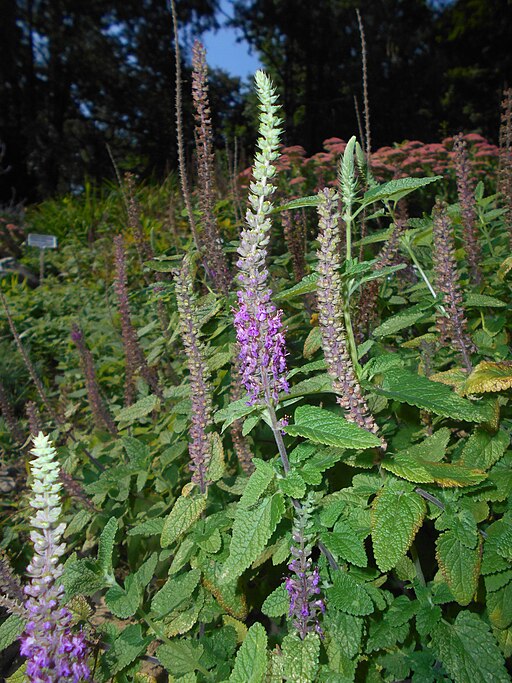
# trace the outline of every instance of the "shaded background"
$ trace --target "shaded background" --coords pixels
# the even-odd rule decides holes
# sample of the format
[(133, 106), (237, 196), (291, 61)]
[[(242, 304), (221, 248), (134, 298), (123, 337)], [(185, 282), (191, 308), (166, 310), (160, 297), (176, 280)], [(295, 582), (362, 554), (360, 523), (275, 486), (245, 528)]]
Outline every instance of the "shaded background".
[[(185, 134), (190, 157), (193, 145), (193, 122), (190, 104), (189, 60), (192, 41), (222, 27), (221, 36), (241, 37), (240, 56), (248, 51), (270, 72), (280, 91), (285, 121), (284, 143), (304, 145), (309, 155), (321, 149), (323, 140), (334, 135), (346, 139), (358, 131), (353, 100), (362, 101), (360, 37), (355, 9), (360, 8), (366, 36), (373, 148), (410, 138), (429, 142), (459, 131), (478, 132), (497, 143), (501, 92), (511, 81), (512, 7), (510, 0), (460, 0), (437, 2), (422, 0), (284, 0), (177, 0), (184, 74)], [(164, 0), (2, 0), (0, 83), (0, 140), (5, 147), (0, 178), (0, 201), (35, 201), (61, 192), (80, 191), (85, 178), (96, 182), (115, 175), (108, 148), (122, 170), (132, 170), (144, 177), (162, 178), (177, 166), (174, 115), (174, 49), (170, 13)], [(240, 151), (250, 150), (254, 142), (255, 104), (249, 81), (240, 77), (243, 60), (233, 56), (233, 68), (210, 70), (211, 98), (218, 147), (232, 146), (236, 136)], [(211, 51), (214, 64), (220, 56)]]

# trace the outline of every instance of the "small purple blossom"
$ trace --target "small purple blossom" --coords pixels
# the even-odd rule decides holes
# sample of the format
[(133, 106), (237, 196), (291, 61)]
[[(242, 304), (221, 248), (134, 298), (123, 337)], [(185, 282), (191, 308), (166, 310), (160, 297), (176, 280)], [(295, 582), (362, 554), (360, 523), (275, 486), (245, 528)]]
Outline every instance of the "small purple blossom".
[(270, 292), (258, 292), (258, 296), (251, 296), (251, 292), (239, 291), (238, 296), (239, 307), (235, 314), (236, 337), (240, 348), (239, 356), (242, 368), (242, 381), (249, 394), (248, 405), (255, 404), (262, 395), (268, 400), (278, 401), (279, 391), (289, 391), (288, 383), (284, 375), (286, 371), (286, 360), (285, 339), (282, 329), (282, 311), (277, 309), (270, 301)]

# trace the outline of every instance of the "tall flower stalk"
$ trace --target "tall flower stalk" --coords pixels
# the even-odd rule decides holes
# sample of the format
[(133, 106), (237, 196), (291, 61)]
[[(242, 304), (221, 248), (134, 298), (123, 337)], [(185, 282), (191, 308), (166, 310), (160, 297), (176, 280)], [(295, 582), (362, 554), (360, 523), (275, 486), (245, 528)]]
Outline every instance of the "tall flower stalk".
[(451, 341), (461, 356), (464, 365), (468, 372), (472, 372), (472, 366), (470, 354), (476, 350), (467, 330), (467, 323), (464, 310), (462, 290), (459, 281), (456, 262), (453, 229), (444, 204), (438, 201), (433, 209), (433, 254), (434, 268), (436, 277), (435, 282), (437, 291), (443, 295), (443, 310), (437, 310), (437, 328), (441, 338), (441, 343)]
[(307, 502), (301, 507), (295, 507), (295, 519), (292, 534), (293, 543), (291, 549), (292, 559), (288, 566), (293, 575), (286, 579), (285, 586), (290, 598), (289, 616), (292, 620), (293, 625), (302, 640), (309, 632), (314, 631), (322, 635), (322, 631), (318, 619), (319, 615), (325, 611), (324, 601), (319, 597), (320, 591), (319, 585), (320, 579), (318, 567), (312, 568), (311, 552), (312, 548), (311, 541), (312, 536), (309, 532), (310, 520), (310, 508)]
[(210, 439), (206, 429), (212, 422), (212, 392), (209, 380), (210, 373), (206, 361), (206, 355), (199, 334), (199, 327), (197, 322), (196, 309), (188, 259), (185, 258), (181, 268), (175, 278), (175, 289), (183, 343), (187, 357), (190, 376), (190, 388), (192, 404), (191, 418), (192, 424), (190, 431), (191, 441), (189, 445), (190, 462), (189, 466), (193, 473), (191, 480), (199, 486), (201, 493), (205, 493), (207, 486), (207, 470), (211, 455)]
[(241, 366), (242, 381), (249, 394), (248, 403), (264, 402), (269, 412), (274, 433), (285, 471), (289, 469), (288, 459), (275, 413), (275, 405), (280, 391), (289, 391), (286, 379), (285, 342), (282, 325), (282, 311), (277, 309), (271, 301), (271, 290), (268, 283), (269, 275), (266, 265), (267, 248), (271, 226), (270, 216), (272, 209), (271, 197), (275, 190), (271, 182), (276, 172), (274, 164), (279, 155), (280, 120), (277, 116), (276, 94), (270, 79), (261, 70), (255, 76), (257, 93), (260, 103), (260, 122), (258, 146), (253, 169), (254, 180), (250, 184), (249, 205), (246, 215), (247, 228), (242, 231), (237, 260), (239, 289), (237, 293), (238, 303), (235, 312), (235, 323)]
[(458, 194), (462, 219), (463, 235), (471, 279), (475, 285), (480, 285), (482, 281), (482, 276), (480, 265), (482, 258), (482, 252), (476, 218), (474, 188), (470, 174), (470, 165), (467, 150), (467, 144), (460, 133), (455, 138), (453, 150)]
[(65, 530), (65, 524), (58, 521), (61, 513), (59, 490), (59, 466), (56, 460), (56, 452), (48, 438), (41, 433), (33, 439), (34, 447), (31, 453), (35, 456), (30, 466), (33, 478), (31, 505), (35, 512), (31, 520), (31, 539), (34, 545), (34, 555), (27, 569), (32, 582), (24, 588), (28, 598), (25, 605), (29, 618), (22, 637), (21, 654), (27, 657), (27, 673), (29, 680), (35, 683), (64, 683), (90, 680), (90, 671), (87, 665), (88, 647), (82, 631), (73, 635), (70, 628), (72, 616), (68, 609), (62, 606), (64, 589), (60, 581), (63, 570), (59, 563), (65, 549), (65, 544), (60, 542)]
[(326, 189), (318, 194), (319, 231), (318, 240), (319, 244), (317, 270), (319, 275), (317, 286), (318, 315), (323, 348), (328, 371), (333, 380), (333, 388), (337, 395), (337, 402), (346, 412), (346, 419), (373, 433), (378, 433), (378, 427), (370, 412), (354, 370), (347, 342), (343, 313), (342, 286), (339, 270), (340, 266), (337, 195), (333, 189)]
[(231, 283), (231, 277), (218, 225), (214, 213), (214, 169), (213, 136), (208, 90), (206, 52), (200, 41), (196, 40), (193, 45), (192, 56), (192, 93), (195, 112), (195, 139), (197, 155), (199, 202), (203, 232), (202, 242), (205, 249), (204, 254), (204, 259), (215, 288), (218, 293), (227, 294)]
[(122, 236), (118, 235), (114, 238), (115, 256), (115, 278), (114, 287), (117, 299), (121, 325), (121, 333), (125, 355), (126, 374), (125, 391), (125, 402), (127, 406), (133, 402), (135, 394), (134, 378), (138, 371), (157, 396), (162, 397), (155, 370), (149, 367), (137, 337), (137, 334), (132, 322), (128, 294), (126, 266), (126, 256)]
[(84, 375), (88, 401), (97, 429), (107, 429), (114, 437), (117, 433), (117, 429), (112, 417), (101, 396), (98, 384), (92, 355), (84, 339), (82, 330), (74, 323), (71, 333), (71, 338), (78, 350), (83, 374)]

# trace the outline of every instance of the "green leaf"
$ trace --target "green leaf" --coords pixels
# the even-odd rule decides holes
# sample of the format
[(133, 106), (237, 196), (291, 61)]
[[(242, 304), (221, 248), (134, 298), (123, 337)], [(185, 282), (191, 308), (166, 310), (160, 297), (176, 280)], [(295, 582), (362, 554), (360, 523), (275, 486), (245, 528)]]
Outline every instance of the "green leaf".
[(374, 610), (374, 605), (363, 585), (345, 571), (341, 570), (335, 573), (332, 587), (327, 590), (327, 597), (329, 601), (336, 609), (354, 616), (363, 616), (371, 614)]
[(99, 538), (97, 562), (100, 569), (106, 577), (113, 575), (112, 559), (115, 537), (118, 526), (118, 521), (116, 517), (111, 517), (105, 526)]
[(494, 297), (486, 295), (471, 292), (466, 296), (465, 305), (467, 307), (506, 307), (508, 304)]
[(500, 429), (496, 434), (492, 434), (483, 429), (477, 429), (470, 437), (464, 446), (461, 456), (461, 460), (464, 465), (470, 468), (477, 468), (482, 470), (486, 470), (493, 466), (504, 454), (510, 443), (510, 435), (506, 432)]
[(126, 619), (134, 615), (140, 605), (141, 592), (140, 588), (137, 584), (134, 575), (129, 575), (126, 580), (124, 589), (117, 585), (110, 588), (105, 595), (105, 601), (107, 606), (114, 616), (122, 619)]
[(212, 432), (210, 435), (211, 451), (211, 458), (209, 464), (208, 463), (207, 477), (209, 481), (214, 482), (218, 481), (223, 475), (225, 471), (225, 460), (223, 444), (220, 435), (216, 432)]
[(150, 456), (150, 450), (149, 446), (138, 439), (127, 436), (126, 435), (122, 440), (123, 446), (130, 460), (130, 463), (136, 467), (143, 468), (147, 466)]
[(473, 403), (459, 396), (448, 386), (432, 381), (425, 377), (413, 374), (402, 369), (390, 368), (384, 376), (382, 387), (373, 387), (374, 391), (388, 397), (428, 411), (441, 416), (471, 422), (486, 422), (492, 420), (492, 411), (487, 404)]
[(408, 328), (415, 324), (428, 314), (423, 311), (414, 311), (410, 312), (404, 311), (389, 318), (384, 322), (373, 330), (373, 336), (377, 338), (395, 334), (405, 328)]
[(362, 618), (334, 610), (328, 608), (324, 618), (325, 630), (329, 637), (340, 645), (342, 652), (350, 658), (355, 657), (360, 651), (363, 632), (364, 621)]
[(0, 626), (0, 652), (8, 647), (19, 638), (24, 629), (26, 621), (16, 614), (11, 614)]
[(156, 518), (152, 519), (149, 519), (136, 525), (136, 526), (126, 532), (128, 536), (135, 536), (140, 535), (146, 537), (154, 535), (161, 535), (165, 522), (165, 518)]
[(303, 640), (295, 635), (287, 635), (282, 642), (283, 669), (285, 680), (289, 683), (310, 683), (317, 680), (317, 676), (320, 646), (320, 641), (318, 635), (314, 633), (308, 633)]
[(318, 195), (314, 195), (298, 198), (279, 206), (280, 207), (274, 207), (272, 211), (273, 213), (285, 211), (295, 210), (299, 208), (316, 207), (319, 203), (319, 199)]
[(512, 623), (512, 582), (510, 582), (502, 588), (496, 591), (487, 594), (487, 608), (490, 622), (494, 627), (502, 629), (508, 628)]
[(411, 192), (443, 178), (440, 176), (434, 176), (423, 178), (402, 178), (393, 180), (368, 190), (364, 195), (362, 202), (362, 206), (367, 206), (377, 201), (381, 201), (390, 200), (396, 202)]
[(325, 545), (331, 552), (336, 559), (346, 561), (360, 567), (367, 567), (368, 561), (364, 545), (364, 536), (345, 522), (343, 525), (343, 531), (330, 532), (325, 532), (321, 535), (321, 539)]
[(423, 520), (426, 510), (426, 506), (424, 500), (414, 492), (413, 487), (408, 483), (390, 478), (386, 481), (384, 486), (373, 501), (371, 518), (372, 526), (372, 539), (375, 559), (380, 569), (385, 572), (393, 568), (401, 557), (407, 552)]
[(321, 331), (319, 326), (314, 326), (310, 331), (304, 343), (303, 353), (304, 359), (309, 359), (321, 348), (322, 344)]
[(266, 674), (267, 664), (267, 636), (265, 630), (261, 624), (255, 623), (250, 628), (236, 656), (234, 667), (229, 679), (229, 683), (263, 683)]
[(487, 625), (476, 614), (466, 611), (461, 611), (457, 616), (453, 625), (440, 621), (432, 631), (432, 645), (437, 657), (441, 660), (444, 667), (455, 683), (509, 683), (510, 679), (506, 671), (501, 653)]
[(307, 293), (316, 291), (317, 283), (319, 275), (316, 273), (311, 273), (302, 278), (300, 282), (292, 287), (285, 290), (273, 297), (274, 301), (279, 301), (288, 300), (297, 296), (301, 296)]
[(275, 477), (275, 472), (271, 464), (258, 458), (254, 458), (253, 463), (255, 467), (255, 471), (251, 475), (249, 479), (239, 502), (239, 507), (249, 508), (260, 500), (261, 497)]
[(150, 556), (139, 568), (135, 574), (136, 581), (139, 588), (142, 591), (147, 587), (154, 576), (156, 567), (158, 563), (158, 554), (155, 552), (150, 555)]
[(279, 488), (287, 495), (296, 499), (300, 499), (306, 494), (306, 484), (303, 478), (299, 474), (299, 473), (291, 469), (285, 477), (278, 480)]
[(248, 405), (246, 398), (231, 403), (225, 408), (218, 411), (214, 414), (214, 422), (223, 422), (221, 433), (223, 433), (232, 423), (241, 418), (244, 417), (257, 410), (261, 411), (263, 406), (257, 405)]
[(222, 580), (226, 582), (241, 575), (258, 557), (263, 551), (267, 543), (284, 513), (283, 494), (277, 493), (272, 496), (263, 499), (250, 508), (238, 506), (233, 526), (232, 540), (230, 547), (230, 554), (225, 564), (222, 574)]
[(480, 547), (471, 549), (460, 542), (453, 531), (447, 531), (439, 536), (436, 543), (436, 557), (440, 568), (453, 596), (458, 603), (464, 606), (470, 603), (477, 589), (478, 579), (480, 568), (480, 559), (481, 551)]
[(142, 398), (133, 404), (120, 410), (115, 417), (116, 421), (124, 423), (128, 425), (147, 415), (153, 411), (158, 409), (160, 405), (160, 399), (154, 395), (150, 395)]
[(200, 580), (201, 574), (200, 569), (192, 569), (184, 574), (177, 576), (170, 576), (164, 585), (154, 596), (151, 603), (151, 610), (160, 619), (174, 610), (191, 597)]
[(263, 604), (261, 610), (267, 616), (274, 618), (280, 617), (288, 613), (290, 604), (290, 600), (288, 592), (284, 584), (280, 584), (274, 591), (268, 595)]
[(176, 501), (171, 511), (165, 521), (161, 537), (161, 546), (165, 547), (169, 546), (177, 540), (181, 535), (187, 531), (190, 527), (200, 516), (206, 507), (206, 495), (192, 495), (188, 496), (180, 496)]
[(204, 649), (202, 644), (189, 640), (175, 641), (162, 645), (156, 650), (156, 655), (162, 665), (169, 673), (180, 676), (192, 672), (201, 667), (200, 662)]
[(342, 416), (315, 406), (301, 406), (295, 410), (294, 424), (284, 427), (284, 431), (291, 436), (303, 436), (314, 442), (344, 448), (360, 449), (380, 446), (381, 442), (377, 436), (348, 421)]
[(98, 563), (85, 558), (77, 560), (70, 560), (65, 564), (62, 582), (65, 588), (65, 592), (68, 599), (80, 594), (87, 596), (95, 593), (107, 585), (106, 577), (100, 570)]
[(332, 384), (332, 378), (326, 373), (322, 373), (322, 374), (307, 378), (299, 382), (291, 387), (289, 392), (286, 395), (287, 398), (293, 398), (301, 396), (323, 393), (330, 393), (333, 391)]
[(132, 663), (145, 651), (148, 645), (152, 642), (152, 638), (142, 636), (141, 626), (138, 624), (133, 624), (126, 627), (114, 641), (109, 649), (103, 656), (101, 662), (101, 682), (105, 683)]

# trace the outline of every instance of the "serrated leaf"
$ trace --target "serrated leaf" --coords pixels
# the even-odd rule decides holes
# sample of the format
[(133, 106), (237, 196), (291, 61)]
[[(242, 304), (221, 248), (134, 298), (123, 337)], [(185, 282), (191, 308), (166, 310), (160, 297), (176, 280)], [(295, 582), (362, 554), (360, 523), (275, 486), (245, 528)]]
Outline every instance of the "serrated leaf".
[(211, 454), (211, 458), (209, 464), (208, 463), (207, 477), (209, 481), (214, 482), (218, 481), (223, 476), (225, 469), (225, 461), (223, 444), (220, 436), (217, 432), (213, 432), (210, 434)]
[(160, 399), (154, 394), (142, 398), (135, 403), (120, 410), (115, 416), (115, 420), (118, 422), (122, 422), (128, 425), (147, 415), (153, 411), (158, 409), (160, 405)]
[(440, 416), (471, 422), (485, 422), (492, 419), (492, 412), (488, 405), (473, 403), (457, 395), (447, 386), (438, 382), (434, 382), (425, 377), (413, 374), (401, 369), (391, 368), (384, 376), (382, 387), (374, 388), (376, 392), (388, 397), (426, 410)]
[(139, 568), (135, 574), (136, 581), (139, 588), (143, 590), (147, 587), (154, 576), (156, 567), (158, 562), (158, 554), (155, 552), (150, 555), (150, 556)]
[(262, 683), (265, 679), (267, 664), (267, 636), (265, 630), (261, 624), (255, 623), (250, 628), (236, 656), (234, 667), (229, 679), (229, 683)]
[(510, 679), (506, 671), (500, 651), (488, 627), (476, 614), (466, 611), (461, 611), (457, 616), (453, 625), (440, 621), (432, 631), (432, 645), (434, 650), (444, 667), (455, 683), (509, 683)]
[(308, 633), (303, 640), (295, 635), (288, 635), (284, 638), (282, 643), (283, 671), (285, 680), (290, 683), (310, 683), (316, 680), (318, 665), (320, 646), (320, 641), (318, 635), (314, 633)]
[(344, 654), (351, 658), (356, 656), (360, 652), (362, 638), (364, 621), (362, 618), (341, 612), (328, 609), (324, 617), (326, 636), (335, 641), (339, 644)]
[(275, 472), (271, 464), (258, 458), (253, 458), (253, 463), (255, 467), (255, 471), (251, 475), (249, 479), (239, 502), (239, 507), (248, 508), (255, 504), (265, 492), (275, 476)]
[(502, 629), (509, 627), (512, 623), (512, 583), (508, 582), (503, 588), (487, 594), (487, 609), (490, 621), (493, 626)]
[(427, 315), (424, 311), (417, 311), (409, 312), (405, 311), (387, 319), (387, 320), (373, 330), (373, 336), (377, 338), (395, 334), (405, 328), (408, 328), (415, 324)]
[(0, 652), (4, 650), (17, 640), (23, 631), (25, 626), (26, 621), (16, 614), (12, 614), (0, 624)]
[(342, 416), (315, 406), (301, 406), (295, 410), (294, 424), (284, 427), (283, 431), (292, 436), (303, 436), (314, 442), (344, 448), (362, 449), (381, 445), (380, 439), (374, 434), (357, 426), (353, 423), (349, 422)]
[(301, 296), (304, 294), (316, 291), (317, 286), (318, 274), (316, 273), (312, 273), (303, 277), (300, 282), (292, 287), (285, 290), (278, 294), (274, 295), (273, 299), (276, 301), (288, 300), (297, 296)]
[(503, 455), (510, 443), (510, 435), (501, 430), (494, 434), (482, 429), (477, 429), (470, 437), (464, 446), (461, 456), (461, 460), (463, 464), (470, 468), (477, 468), (482, 470), (486, 470), (493, 466)]
[(418, 609), (416, 616), (416, 626), (419, 634), (424, 637), (432, 633), (432, 631), (437, 623), (442, 619), (442, 611), (439, 605), (433, 605), (430, 601), (422, 604)]
[(222, 574), (222, 580), (227, 581), (240, 576), (258, 557), (263, 551), (267, 543), (284, 513), (283, 494), (277, 493), (272, 496), (263, 499), (250, 508), (238, 507), (233, 525), (232, 541), (230, 547), (230, 554), (225, 564)]
[(151, 603), (151, 611), (160, 618), (170, 613), (191, 597), (200, 580), (201, 574), (200, 569), (193, 569), (179, 576), (171, 576), (160, 590), (154, 596)]
[(482, 361), (475, 367), (463, 386), (464, 395), (484, 393), (499, 392), (507, 390), (512, 387), (512, 363), (505, 361), (496, 362), (486, 361)]
[(479, 547), (471, 549), (460, 542), (453, 531), (447, 531), (439, 536), (436, 542), (436, 557), (440, 568), (453, 596), (458, 603), (464, 606), (470, 603), (476, 591), (480, 567), (480, 560), (481, 552)]
[(317, 326), (312, 328), (305, 340), (304, 345), (303, 351), (303, 355), (305, 359), (309, 359), (321, 348), (322, 344), (321, 332), (320, 328)]
[(152, 638), (142, 636), (141, 626), (138, 624), (133, 624), (126, 627), (114, 641), (107, 652), (102, 656), (101, 665), (101, 681), (104, 683), (116, 674), (120, 672), (127, 667), (139, 657), (146, 649), (151, 642)]
[(116, 517), (111, 517), (103, 529), (99, 539), (98, 548), (98, 557), (97, 555), (98, 566), (105, 576), (111, 576), (113, 572), (112, 559), (115, 537), (118, 526), (118, 521)]
[(141, 591), (135, 580), (133, 574), (127, 578), (124, 589), (119, 586), (112, 586), (105, 595), (105, 601), (108, 608), (113, 615), (121, 619), (126, 619), (134, 615), (138, 608), (140, 603)]
[(164, 524), (161, 537), (161, 546), (165, 547), (169, 546), (177, 540), (200, 516), (206, 507), (206, 495), (197, 495), (193, 496), (180, 496), (176, 501)]
[(268, 595), (263, 604), (261, 610), (267, 616), (275, 618), (280, 617), (288, 613), (290, 604), (290, 600), (288, 592), (284, 584), (281, 584)]
[(201, 563), (201, 568), (203, 572), (202, 584), (213, 596), (222, 609), (229, 614), (237, 619), (242, 620), (246, 619), (247, 615), (247, 606), (245, 596), (238, 588), (238, 582), (236, 578), (229, 581), (221, 581), (223, 567), (212, 559), (206, 561)]
[(472, 292), (466, 296), (465, 303), (466, 307), (505, 307), (508, 305), (506, 303), (492, 296), (485, 295)]
[(221, 430), (221, 434), (234, 422), (239, 419), (246, 416), (255, 411), (261, 411), (262, 407), (259, 405), (248, 405), (246, 398), (231, 402), (227, 407), (217, 411), (214, 415), (214, 422), (223, 422)]
[(327, 597), (329, 601), (336, 609), (354, 616), (363, 616), (371, 614), (374, 610), (374, 605), (363, 584), (360, 583), (345, 571), (339, 571), (334, 574), (333, 586), (327, 590)]
[(92, 594), (105, 587), (106, 583), (106, 577), (101, 572), (97, 563), (91, 560), (85, 559), (74, 560), (68, 561), (65, 565), (62, 581), (65, 588), (66, 596), (70, 598), (80, 594), (87, 596)]
[(377, 201), (385, 200), (398, 201), (414, 190), (418, 189), (438, 180), (442, 179), (442, 175), (423, 178), (405, 178), (395, 179), (368, 190), (364, 195), (362, 202), (362, 206), (367, 206)]
[(410, 484), (393, 479), (388, 479), (373, 501), (371, 518), (372, 528), (372, 539), (375, 558), (377, 564), (382, 571), (387, 571), (393, 568), (401, 557), (407, 552), (423, 520), (426, 510), (426, 506), (424, 500), (416, 494)]
[(300, 499), (306, 494), (306, 484), (303, 478), (295, 471), (292, 470), (287, 473), (285, 477), (278, 480), (279, 487), (284, 493), (292, 498)]
[(274, 207), (272, 211), (274, 213), (278, 212), (295, 210), (299, 208), (316, 207), (319, 203), (319, 199), (318, 195), (305, 196), (307, 197), (298, 198), (277, 207)]
[(161, 535), (165, 521), (165, 518), (155, 518), (153, 519), (149, 519), (136, 525), (136, 526), (126, 532), (128, 536), (133, 536), (140, 535), (146, 537), (154, 535)]
[(506, 276), (511, 269), (512, 271), (512, 256), (509, 256), (501, 263), (497, 273), (498, 280), (502, 282), (505, 280)]
[(170, 638), (186, 633), (197, 623), (202, 608), (203, 608), (205, 597), (205, 591), (200, 588), (191, 605), (184, 611), (174, 613), (168, 621), (166, 619), (165, 630), (165, 634)]
[(336, 559), (345, 561), (360, 567), (366, 567), (368, 563), (363, 537), (357, 531), (347, 524), (343, 524), (343, 531), (329, 532), (324, 532), (321, 536), (321, 540)]
[(293, 398), (301, 396), (318, 394), (319, 393), (329, 393), (333, 391), (332, 386), (332, 379), (326, 372), (303, 380), (292, 386), (286, 396), (288, 398)]
[(156, 654), (158, 659), (167, 672), (176, 675), (182, 675), (190, 673), (194, 671), (200, 667), (200, 660), (204, 650), (203, 645), (194, 641), (188, 640), (178, 640), (162, 645), (157, 649)]
[(133, 437), (126, 436), (122, 438), (122, 443), (130, 461), (134, 466), (142, 468), (146, 466), (150, 457), (150, 449), (148, 445)]
[(17, 669), (12, 675), (5, 679), (5, 683), (26, 683), (27, 679), (27, 675), (26, 671), (27, 667), (27, 662), (25, 661), (20, 668)]

